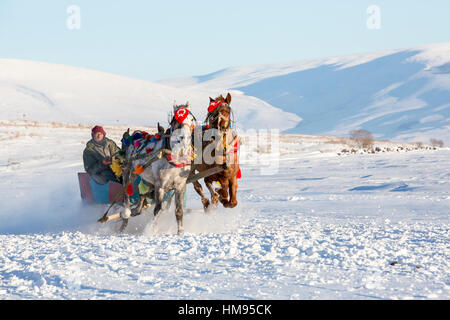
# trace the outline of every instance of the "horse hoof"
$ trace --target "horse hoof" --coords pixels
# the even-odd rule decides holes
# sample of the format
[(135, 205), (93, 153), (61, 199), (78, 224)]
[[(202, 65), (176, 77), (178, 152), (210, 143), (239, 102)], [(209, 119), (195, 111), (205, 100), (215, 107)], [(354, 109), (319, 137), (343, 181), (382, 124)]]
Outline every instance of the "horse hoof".
[(140, 212), (132, 212), (131, 217), (135, 217), (140, 215), (142, 213)]
[(207, 199), (203, 200), (202, 199), (203, 206), (205, 210), (210, 206), (210, 201)]

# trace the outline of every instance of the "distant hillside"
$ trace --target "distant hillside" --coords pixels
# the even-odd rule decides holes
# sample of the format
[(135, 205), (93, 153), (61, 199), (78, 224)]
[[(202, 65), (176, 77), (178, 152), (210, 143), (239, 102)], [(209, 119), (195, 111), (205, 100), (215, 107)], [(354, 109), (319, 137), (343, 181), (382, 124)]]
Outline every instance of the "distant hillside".
[(221, 70), (211, 74), (181, 79), (170, 79), (159, 82), (181, 88), (200, 89), (232, 89), (241, 91), (248, 96), (253, 96), (287, 112), (294, 113), (303, 119), (296, 127), (286, 131), (292, 133), (346, 135), (351, 129), (362, 128), (369, 130), (378, 138), (405, 141), (427, 141), (433, 137), (441, 139), (450, 145), (450, 42), (406, 49), (279, 64), (235, 67)]
[[(0, 120), (25, 120), (49, 122), (53, 121), (60, 122), (88, 124), (155, 126), (158, 121), (167, 125), (168, 112), (171, 111), (174, 100), (180, 103), (190, 102), (194, 114), (200, 122), (205, 118), (210, 96), (214, 97), (220, 94), (226, 94), (226, 91), (206, 89), (192, 89), (176, 88), (165, 85), (143, 81), (91, 70), (60, 65), (22, 60), (0, 59)], [(232, 92), (232, 105), (237, 125), (243, 128), (279, 128), (283, 130), (295, 127), (301, 119), (297, 115), (277, 109), (255, 97), (249, 97), (237, 92)]]

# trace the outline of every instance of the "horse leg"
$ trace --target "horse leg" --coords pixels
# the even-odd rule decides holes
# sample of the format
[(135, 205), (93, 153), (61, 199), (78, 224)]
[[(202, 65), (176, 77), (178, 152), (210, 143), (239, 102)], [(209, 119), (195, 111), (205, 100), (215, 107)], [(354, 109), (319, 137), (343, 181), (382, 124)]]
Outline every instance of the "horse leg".
[(128, 224), (129, 220), (130, 219), (123, 219), (122, 222), (122, 224), (119, 229), (119, 233), (122, 233), (124, 231)]
[(124, 211), (121, 215), (122, 218), (124, 219), (128, 219), (130, 218), (132, 213), (131, 210), (131, 205), (129, 196), (125, 193), (124, 195), (124, 199), (123, 203)]
[[(130, 199), (129, 195), (125, 192), (124, 191), (123, 198), (123, 202), (124, 212), (120, 214), (123, 219), (127, 219), (130, 218), (131, 214), (131, 208)], [(123, 188), (127, 188), (128, 185), (131, 181), (131, 172), (129, 167), (125, 167), (123, 170), (122, 175), (123, 180), (122, 184)]]
[(207, 177), (207, 178), (204, 179), (204, 181), (209, 191), (210, 191), (212, 204), (214, 209), (218, 207), (217, 206), (219, 201), (219, 196), (214, 189), (213, 184), (214, 181)]
[(149, 184), (149, 188), (147, 192), (142, 194), (139, 194), (139, 203), (137, 207), (132, 214), (132, 216), (136, 216), (141, 214), (143, 209), (145, 208), (146, 209), (152, 206), (151, 205), (147, 200), (149, 198), (154, 199), (155, 195), (154, 189), (153, 185)]
[(203, 192), (202, 186), (199, 181), (195, 181), (194, 183), (193, 181), (194, 190), (201, 196), (202, 200), (201, 200), (205, 211), (206, 211), (210, 204), (209, 200), (205, 195)]
[(238, 178), (234, 177), (230, 180), (229, 186), (230, 198), (228, 205), (229, 208), (233, 208), (237, 206), (237, 196), (236, 198), (238, 185), (237, 179)]
[(182, 223), (183, 215), (183, 200), (186, 187), (185, 185), (183, 188), (177, 188), (175, 191), (176, 211), (175, 213), (177, 222), (178, 230), (178, 235), (182, 234), (184, 230), (183, 227), (183, 221)]
[[(122, 222), (122, 224), (119, 230), (120, 233), (124, 231), (128, 224), (128, 220), (131, 216), (132, 215), (129, 195), (125, 192), (123, 196), (123, 204), (124, 210), (121, 214)], [(123, 177), (123, 187), (127, 186), (131, 179), (130, 170), (128, 169), (124, 169), (122, 177)]]
[(221, 187), (218, 192), (219, 192), (219, 199), (222, 204), (225, 208), (229, 207), (228, 194), (228, 190), (229, 184), (228, 179), (224, 178), (219, 180)]
[(155, 185), (155, 201), (154, 216), (157, 216), (158, 214), (161, 210), (165, 192), (163, 188), (157, 187)]
[(122, 223), (121, 227), (120, 225), (119, 232), (121, 233), (124, 231), (128, 224), (128, 220), (131, 216), (132, 214), (131, 212), (129, 196), (126, 194), (124, 196), (123, 207), (124, 205), (124, 211), (125, 212), (121, 213)]
[(139, 203), (137, 207), (133, 210), (132, 211), (131, 215), (132, 217), (140, 215), (144, 206), (144, 203), (146, 199), (145, 195), (139, 195)]

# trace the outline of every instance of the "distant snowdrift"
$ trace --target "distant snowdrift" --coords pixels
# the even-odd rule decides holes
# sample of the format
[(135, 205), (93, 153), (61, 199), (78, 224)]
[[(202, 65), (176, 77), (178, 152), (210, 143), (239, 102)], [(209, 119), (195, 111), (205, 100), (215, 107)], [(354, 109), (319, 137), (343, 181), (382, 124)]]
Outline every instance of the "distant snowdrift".
[[(85, 69), (39, 62), (5, 59), (0, 59), (0, 120), (20, 120), (51, 121), (90, 124), (128, 125), (156, 126), (156, 122), (167, 123), (167, 116), (175, 99), (179, 103), (190, 102), (195, 115), (200, 121), (205, 118), (210, 96), (214, 97), (227, 92), (215, 90), (199, 90), (174, 88), (168, 86)], [(254, 128), (278, 128), (283, 130), (295, 127), (301, 119), (297, 116), (280, 110), (254, 97), (248, 97), (239, 92), (234, 92), (232, 105), (236, 119), (241, 127)]]
[(196, 89), (216, 88), (241, 90), (245, 95), (253, 96), (287, 112), (295, 113), (304, 120), (288, 132), (314, 134), (346, 135), (351, 129), (362, 128), (372, 131), (377, 138), (390, 139), (414, 142), (419, 141), (427, 142), (431, 138), (439, 138), (450, 144), (450, 43), (445, 43), (404, 49), (279, 64), (233, 67), (210, 74), (183, 79), (167, 79), (159, 83), (185, 88)]

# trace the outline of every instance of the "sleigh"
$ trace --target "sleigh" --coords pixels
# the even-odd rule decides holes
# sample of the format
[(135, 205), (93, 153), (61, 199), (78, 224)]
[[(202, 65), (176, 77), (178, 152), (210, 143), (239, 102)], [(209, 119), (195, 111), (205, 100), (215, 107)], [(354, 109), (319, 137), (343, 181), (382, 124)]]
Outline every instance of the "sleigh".
[(122, 188), (122, 185), (119, 183), (111, 181), (103, 185), (99, 184), (92, 179), (88, 173), (83, 172), (79, 172), (78, 176), (81, 198), (88, 203), (108, 204), (114, 202), (117, 195), (118, 197), (116, 202), (120, 203), (123, 202), (123, 195), (119, 196), (118, 196)]
[[(114, 203), (121, 204), (124, 198), (123, 191), (123, 185), (117, 182), (110, 181), (106, 184), (102, 185), (97, 183), (88, 174), (84, 172), (79, 172), (78, 176), (81, 198), (87, 203), (106, 204), (110, 204)], [(136, 203), (139, 198), (139, 184), (141, 180), (139, 176), (133, 181), (132, 188), (133, 186), (133, 193), (130, 197), (131, 203)], [(167, 201), (172, 192), (168, 192), (165, 196), (164, 201)]]
[[(95, 204), (110, 204), (111, 206), (114, 204), (121, 204), (124, 198), (123, 191), (123, 186), (119, 183), (111, 181), (104, 185), (101, 185), (96, 182), (85, 172), (79, 172), (78, 177), (81, 197), (86, 203)], [(217, 167), (189, 176), (187, 183), (192, 183), (208, 176), (215, 174), (224, 170), (223, 167)], [(140, 182), (140, 177), (138, 176), (133, 182), (133, 194), (130, 198), (131, 203), (136, 203), (139, 199), (139, 193), (138, 186)], [(120, 213), (107, 216), (108, 211), (104, 216), (98, 220), (101, 224), (106, 222), (116, 220), (121, 218)], [(166, 209), (170, 207), (174, 192), (169, 190), (164, 197), (164, 201)], [(186, 209), (185, 212), (190, 212), (203, 211), (203, 210)], [(154, 201), (150, 200), (150, 205), (152, 205)]]

